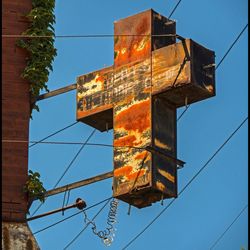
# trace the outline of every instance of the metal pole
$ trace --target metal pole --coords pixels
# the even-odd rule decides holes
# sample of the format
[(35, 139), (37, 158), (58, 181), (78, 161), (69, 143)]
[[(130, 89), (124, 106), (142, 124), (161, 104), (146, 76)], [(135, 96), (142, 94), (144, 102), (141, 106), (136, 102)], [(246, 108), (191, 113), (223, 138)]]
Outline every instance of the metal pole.
[(113, 177), (113, 171), (111, 171), (109, 172), (92, 177), (91, 177), (87, 179), (76, 182), (60, 187), (50, 190), (45, 193), (45, 197), (51, 196), (56, 194), (71, 190), (72, 189), (78, 188), (83, 186), (97, 182), (105, 179)]
[(76, 89), (77, 84), (75, 83), (70, 85), (69, 85), (65, 87), (59, 88), (61, 89), (54, 90), (44, 94), (40, 95), (39, 96), (34, 98), (32, 101), (33, 102), (34, 102), (45, 99), (61, 94), (68, 92), (72, 90)]
[(35, 220), (36, 219), (46, 216), (59, 212), (67, 210), (71, 208), (77, 207), (77, 208), (81, 210), (86, 207), (86, 205), (85, 201), (84, 201), (80, 198), (78, 198), (74, 204), (69, 205), (65, 207), (60, 208), (55, 210), (50, 211), (46, 213), (35, 216), (32, 217), (27, 219), (27, 221)]

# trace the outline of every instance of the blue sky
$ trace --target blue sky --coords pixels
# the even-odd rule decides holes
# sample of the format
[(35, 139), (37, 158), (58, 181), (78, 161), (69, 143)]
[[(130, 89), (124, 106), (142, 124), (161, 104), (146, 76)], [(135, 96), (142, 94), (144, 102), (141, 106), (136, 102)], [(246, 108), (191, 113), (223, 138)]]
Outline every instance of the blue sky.
[[(248, 167), (247, 122), (210, 163), (207, 167), (156, 222), (128, 247), (128, 249), (160, 249), (183, 250), (209, 249), (215, 241), (248, 202)], [(178, 158), (186, 162), (185, 168), (178, 171), (178, 189), (181, 190), (244, 119), (248, 114), (247, 104), (248, 100), (248, 64), (247, 29), (238, 41), (216, 72), (216, 97), (193, 104), (178, 123)], [(185, 37), (190, 38), (215, 52), (217, 64), (248, 21), (248, 4), (246, 0), (224, 0), (216, 1), (182, 0), (171, 18), (177, 21), (177, 33)], [(146, 0), (134, 1), (94, 0), (90, 1), (80, 0), (69, 1), (61, 0), (56, 2), (55, 14), (56, 18), (55, 32), (60, 35), (113, 34), (113, 22), (120, 19), (151, 8), (167, 17), (178, 1)], [(78, 76), (113, 64), (113, 38), (57, 38), (55, 44), (58, 54), (54, 61), (48, 84), (50, 91), (75, 83)], [(34, 112), (30, 125), (30, 140), (38, 140), (76, 121), (76, 92), (72, 91), (65, 94), (38, 102), (41, 112)], [(53, 187), (80, 148), (80, 145), (60, 145), (38, 144), (29, 150), (29, 168), (39, 173), (47, 191)], [(159, 202), (147, 208), (141, 209), (132, 208), (131, 214), (127, 216), (128, 204), (120, 201), (118, 209), (118, 220), (115, 240), (109, 249), (121, 249), (151, 221), (172, 200), (165, 200), (163, 207)], [(86, 146), (80, 154), (60, 183), (60, 186), (113, 170), (113, 155), (112, 148)], [(35, 235), (42, 250), (52, 250), (63, 249), (85, 226), (82, 213), (66, 221)], [(230, 250), (248, 248), (248, 214), (246, 210), (213, 249)], [(90, 206), (112, 195), (112, 179), (70, 191), (69, 203), (73, 203), (80, 196)], [(94, 129), (82, 123), (79, 123), (47, 140), (49, 141), (84, 142)], [(94, 235), (89, 227), (68, 249), (105, 249), (104, 245), (98, 237)], [(72, 209), (65, 212), (64, 216), (60, 213), (29, 222), (31, 230), (35, 232), (80, 210)], [(64, 193), (48, 198), (37, 214), (46, 212), (62, 206)], [(89, 142), (112, 144), (113, 131), (101, 133), (97, 131)], [(105, 229), (108, 211), (108, 205), (96, 219), (97, 229)], [(86, 211), (90, 219), (98, 212), (102, 205)], [(35, 201), (31, 208), (31, 215), (40, 203)], [(177, 113), (183, 112), (183, 107)]]

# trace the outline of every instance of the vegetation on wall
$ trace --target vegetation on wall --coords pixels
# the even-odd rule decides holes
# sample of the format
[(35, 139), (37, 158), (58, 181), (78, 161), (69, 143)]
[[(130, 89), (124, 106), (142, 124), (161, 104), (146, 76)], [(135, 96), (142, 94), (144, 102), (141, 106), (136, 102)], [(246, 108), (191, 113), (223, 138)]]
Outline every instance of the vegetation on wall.
[(38, 199), (42, 202), (46, 201), (45, 200), (45, 196), (46, 190), (43, 186), (43, 184), (40, 180), (40, 175), (38, 172), (34, 172), (31, 170), (29, 170), (28, 180), (27, 180), (25, 185), (24, 188), (24, 193), (25, 191), (28, 195), (30, 201), (32, 201), (34, 199)]
[[(29, 54), (29, 57), (27, 61), (27, 65), (22, 75), (23, 78), (29, 81), (30, 85), (30, 89), (31, 99), (35, 99), (43, 89), (49, 92), (47, 85), (48, 78), (49, 76), (49, 72), (53, 70), (52, 65), (54, 58), (57, 54), (56, 50), (54, 47), (54, 30), (53, 25), (55, 22), (54, 8), (55, 6), (55, 0), (32, 0), (32, 9), (27, 15), (28, 20), (30, 21), (30, 25), (28, 29), (21, 34), (28, 37), (21, 39), (17, 42), (18, 46), (27, 50)], [(39, 111), (38, 105), (32, 104), (32, 109)], [(35, 36), (35, 38), (29, 37), (31, 36)]]

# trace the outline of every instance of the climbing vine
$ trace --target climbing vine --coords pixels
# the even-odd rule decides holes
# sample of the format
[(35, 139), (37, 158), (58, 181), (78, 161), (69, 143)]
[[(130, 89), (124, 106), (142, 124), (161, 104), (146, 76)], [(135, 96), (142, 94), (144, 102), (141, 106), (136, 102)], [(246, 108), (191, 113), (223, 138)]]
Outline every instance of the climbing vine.
[[(53, 70), (52, 63), (54, 58), (57, 54), (57, 51), (54, 47), (54, 30), (53, 25), (55, 22), (54, 8), (55, 6), (55, 0), (32, 0), (32, 9), (26, 16), (30, 22), (30, 25), (28, 29), (21, 34), (28, 37), (22, 39), (18, 40), (17, 44), (18, 46), (27, 50), (29, 55), (26, 66), (22, 75), (23, 78), (29, 81), (30, 85), (30, 93), (33, 100), (39, 95), (40, 91), (44, 89), (49, 93), (49, 90), (46, 83), (48, 82), (49, 72)], [(32, 105), (32, 109), (39, 111), (38, 107), (35, 103)], [(29, 37), (30, 36), (36, 36), (36, 38)]]
[(38, 199), (42, 202), (44, 202), (45, 198), (45, 194), (46, 190), (43, 186), (43, 184), (40, 180), (40, 175), (38, 172), (34, 172), (31, 170), (29, 170), (28, 180), (27, 180), (25, 185), (24, 188), (24, 192), (26, 192), (28, 194), (29, 200)]

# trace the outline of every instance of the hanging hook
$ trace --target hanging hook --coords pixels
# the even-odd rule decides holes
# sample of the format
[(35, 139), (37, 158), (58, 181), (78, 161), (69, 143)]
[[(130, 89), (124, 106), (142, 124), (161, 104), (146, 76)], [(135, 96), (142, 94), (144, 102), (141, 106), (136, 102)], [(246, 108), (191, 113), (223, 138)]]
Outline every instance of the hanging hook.
[(188, 103), (188, 97), (186, 95), (185, 100), (185, 106), (187, 109)]
[(64, 216), (64, 209), (63, 209), (65, 205), (65, 201), (67, 190), (66, 188), (66, 192), (65, 190), (64, 195), (62, 207), (62, 216)]
[(128, 213), (126, 214), (130, 215), (131, 209), (131, 204), (129, 204), (128, 211)]
[(161, 204), (163, 207), (164, 203), (164, 194), (162, 192), (161, 199)]

